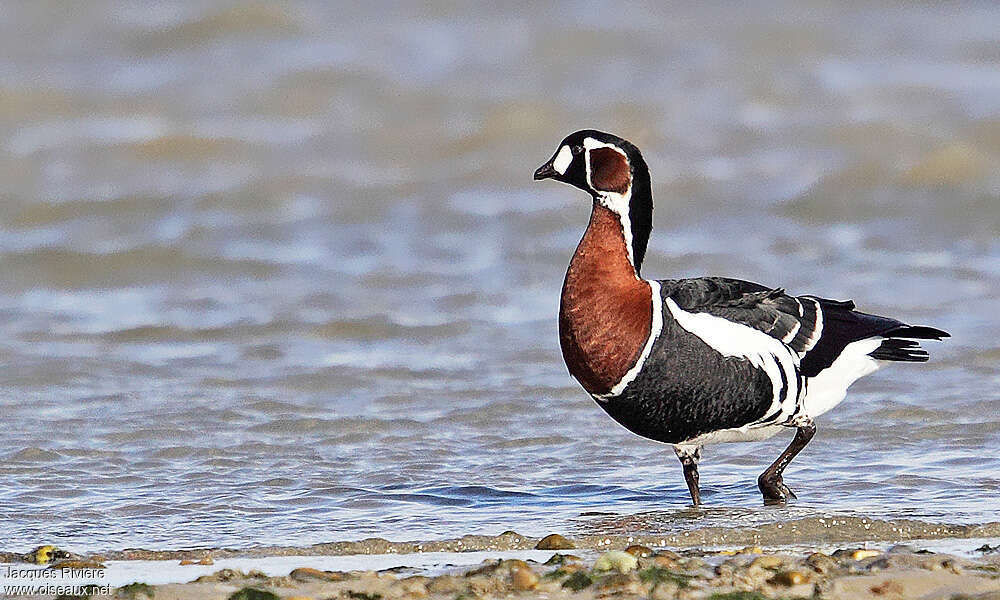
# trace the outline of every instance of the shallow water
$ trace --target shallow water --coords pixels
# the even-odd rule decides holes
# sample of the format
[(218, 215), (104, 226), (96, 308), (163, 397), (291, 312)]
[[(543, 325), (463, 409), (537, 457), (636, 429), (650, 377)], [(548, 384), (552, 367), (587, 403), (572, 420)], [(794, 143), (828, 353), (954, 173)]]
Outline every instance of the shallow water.
[[(835, 516), (973, 524), (999, 520), (1000, 438), (1000, 8), (990, 5), (787, 4), (767, 13), (735, 13), (726, 6), (638, 6), (610, 15), (591, 4), (566, 2), (538, 12), (434, 3), (419, 8), (298, 2), (244, 6), (183, 2), (148, 7), (108, 0), (85, 11), (45, 2), (6, 6), (0, 25), (0, 357), (0, 413), (7, 432), (0, 444), (0, 535), (7, 550), (25, 551), (44, 540), (78, 550), (288, 545), (379, 536), (395, 540), (448, 538), (513, 529), (525, 535), (679, 532), (695, 527), (736, 527)], [(564, 134), (589, 125), (620, 133), (641, 146), (652, 170), (657, 207), (646, 277), (728, 275), (835, 298), (855, 298), (862, 309), (949, 330), (952, 340), (928, 344), (932, 363), (889, 368), (857, 384), (847, 402), (819, 421), (819, 434), (786, 474), (801, 500), (787, 509), (762, 508), (754, 478), (788, 440), (707, 448), (702, 466), (706, 511), (689, 511), (681, 470), (669, 448), (633, 436), (609, 421), (567, 375), (559, 354), (555, 318), (562, 274), (587, 220), (588, 201), (574, 189), (530, 179)]]

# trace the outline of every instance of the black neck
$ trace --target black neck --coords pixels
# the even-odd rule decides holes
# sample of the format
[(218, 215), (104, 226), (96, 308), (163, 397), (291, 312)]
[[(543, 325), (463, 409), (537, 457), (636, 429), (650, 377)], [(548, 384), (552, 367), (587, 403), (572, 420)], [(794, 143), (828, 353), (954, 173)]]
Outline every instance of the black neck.
[(638, 274), (645, 255), (652, 226), (652, 216), (653, 206), (650, 179), (648, 168), (639, 151), (633, 146), (634, 152), (628, 152), (632, 172), (631, 193), (629, 212), (629, 219), (632, 231), (632, 251), (636, 273)]

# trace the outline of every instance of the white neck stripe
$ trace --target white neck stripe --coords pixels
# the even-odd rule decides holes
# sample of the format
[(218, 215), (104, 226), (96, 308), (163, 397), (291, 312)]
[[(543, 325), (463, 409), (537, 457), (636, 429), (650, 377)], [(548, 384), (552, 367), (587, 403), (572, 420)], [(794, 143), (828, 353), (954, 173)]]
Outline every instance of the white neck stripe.
[(649, 281), (651, 295), (652, 309), (651, 331), (641, 353), (636, 362), (616, 384), (605, 394), (594, 394), (593, 397), (600, 402), (606, 402), (624, 392), (625, 388), (638, 376), (650, 354), (655, 341), (659, 336), (663, 326), (662, 301), (659, 281)]
[(599, 190), (593, 185), (590, 155), (590, 150), (601, 148), (610, 148), (621, 154), (627, 159), (627, 155), (616, 146), (598, 141), (590, 137), (583, 139), (583, 144), (586, 149), (585, 156), (586, 178), (588, 186), (597, 193), (599, 202), (618, 216), (622, 228), (624, 241), (627, 249), (628, 259), (634, 270), (636, 269), (633, 247), (633, 235), (629, 213), (632, 190), (631, 179), (624, 194)]

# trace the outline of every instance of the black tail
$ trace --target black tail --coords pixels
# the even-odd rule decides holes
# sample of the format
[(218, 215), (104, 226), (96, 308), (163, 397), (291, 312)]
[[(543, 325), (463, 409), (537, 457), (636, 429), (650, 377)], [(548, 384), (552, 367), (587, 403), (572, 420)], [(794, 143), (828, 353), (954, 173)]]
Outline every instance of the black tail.
[[(879, 360), (909, 362), (926, 362), (929, 358), (928, 353), (920, 347), (914, 339), (929, 339), (938, 340), (951, 336), (946, 332), (933, 328), (922, 326), (904, 326), (882, 334), (885, 338), (879, 347), (868, 355)], [(912, 339), (899, 339), (901, 338), (914, 338)]]
[(889, 338), (884, 340), (880, 346), (868, 354), (877, 360), (911, 362), (925, 362), (929, 360), (929, 356), (927, 352), (918, 346), (918, 342), (911, 340)]
[(883, 337), (892, 338), (929, 339), (940, 340), (951, 336), (950, 334), (942, 330), (924, 326), (903, 326), (881, 334)]

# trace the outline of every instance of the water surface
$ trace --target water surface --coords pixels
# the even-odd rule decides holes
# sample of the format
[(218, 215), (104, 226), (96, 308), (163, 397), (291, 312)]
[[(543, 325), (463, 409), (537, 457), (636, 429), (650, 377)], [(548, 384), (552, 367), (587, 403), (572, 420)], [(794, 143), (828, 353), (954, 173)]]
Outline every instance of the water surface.
[[(25, 551), (43, 541), (83, 550), (308, 544), (376, 536), (397, 540), (454, 538), (467, 534), (657, 532), (844, 516), (966, 524), (997, 521), (1000, 454), (1000, 9), (990, 4), (781, 3), (769, 11), (735, 12), (727, 5), (633, 5), (614, 14), (580, 1), (532, 11), (436, 3), (410, 8), (301, 2), (246, 5), (181, 1), (148, 6), (108, 0), (81, 9), (49, 2), (9, 4), (0, 27), (0, 409), (6, 432), (0, 445), (0, 534), (8, 550)], [(951, 331), (951, 341), (928, 344), (933, 362), (889, 368), (855, 385), (847, 402), (819, 420), (819, 434), (786, 474), (801, 500), (787, 509), (763, 508), (754, 480), (788, 440), (707, 448), (701, 472), (707, 511), (690, 512), (680, 467), (669, 448), (631, 435), (610, 421), (567, 374), (559, 353), (555, 317), (563, 271), (587, 221), (588, 199), (569, 187), (531, 182), (531, 174), (565, 134), (585, 126), (615, 131), (642, 147), (654, 180), (655, 228), (643, 273), (649, 277), (727, 275), (835, 298), (855, 298), (862, 309)]]

